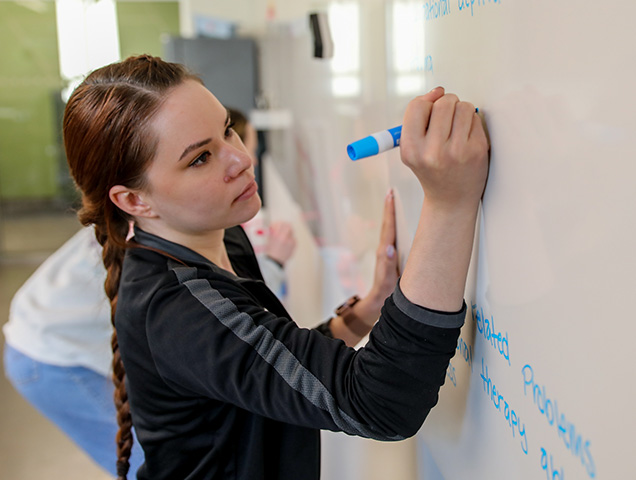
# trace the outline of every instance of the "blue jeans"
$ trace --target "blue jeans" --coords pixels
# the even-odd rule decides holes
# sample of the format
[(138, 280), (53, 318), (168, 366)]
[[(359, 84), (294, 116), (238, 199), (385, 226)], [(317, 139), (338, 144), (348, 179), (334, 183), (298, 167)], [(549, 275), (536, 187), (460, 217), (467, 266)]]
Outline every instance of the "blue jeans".
[[(90, 369), (82, 367), (61, 367), (39, 362), (21, 353), (5, 343), (4, 354), (4, 364), (6, 376), (18, 392), (46, 417), (55, 424), (97, 463), (107, 471), (116, 477), (116, 449), (115, 436), (118, 430), (113, 399), (114, 387), (111, 380)], [(136, 478), (136, 471), (143, 462), (143, 451), (135, 438), (130, 460), (131, 465), (128, 478)]]

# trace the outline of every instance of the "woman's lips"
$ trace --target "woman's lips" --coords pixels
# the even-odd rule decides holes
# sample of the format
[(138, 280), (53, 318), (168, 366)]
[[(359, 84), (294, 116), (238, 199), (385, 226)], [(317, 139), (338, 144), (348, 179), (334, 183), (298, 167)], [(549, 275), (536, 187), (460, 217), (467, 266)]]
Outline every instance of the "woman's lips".
[(249, 199), (250, 198), (258, 191), (258, 186), (257, 184), (253, 179), (243, 190), (239, 196), (234, 200), (235, 202)]

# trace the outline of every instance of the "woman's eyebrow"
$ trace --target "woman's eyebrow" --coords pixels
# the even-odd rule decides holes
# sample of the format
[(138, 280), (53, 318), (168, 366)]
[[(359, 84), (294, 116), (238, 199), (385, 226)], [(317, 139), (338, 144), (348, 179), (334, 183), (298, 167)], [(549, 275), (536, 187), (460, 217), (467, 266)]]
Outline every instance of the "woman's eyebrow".
[[(184, 150), (179, 159), (180, 162), (187, 154), (196, 149), (208, 143), (213, 139), (208, 138), (207, 139), (196, 142), (190, 145)], [(230, 112), (226, 107), (226, 114), (225, 127), (231, 123), (231, 117)]]
[(196, 149), (212, 141), (211, 137), (197, 142), (196, 142), (190, 145), (184, 150), (179, 159), (180, 162), (187, 154)]

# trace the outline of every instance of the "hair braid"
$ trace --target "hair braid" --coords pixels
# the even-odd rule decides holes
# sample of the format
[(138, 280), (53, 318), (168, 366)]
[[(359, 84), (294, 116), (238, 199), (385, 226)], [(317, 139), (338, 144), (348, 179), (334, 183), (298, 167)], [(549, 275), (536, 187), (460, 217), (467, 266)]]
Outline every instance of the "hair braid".
[[(95, 225), (96, 238), (103, 248), (103, 262), (107, 272), (104, 288), (111, 305), (111, 319), (114, 328), (120, 280), (131, 218), (112, 203), (109, 196), (110, 189), (116, 185), (123, 185), (133, 189), (143, 189), (146, 185), (145, 171), (155, 155), (157, 138), (150, 125), (150, 121), (161, 106), (167, 92), (187, 79), (201, 81), (185, 69), (182, 65), (166, 62), (157, 57), (142, 55), (103, 67), (93, 72), (75, 89), (65, 108), (63, 124), (65, 150), (70, 171), (77, 186), (82, 191), (82, 207), (77, 216), (83, 225)], [(117, 480), (126, 480), (133, 441), (131, 411), (125, 384), (126, 375), (115, 328), (112, 336), (114, 397), (119, 427), (117, 438)]]
[(132, 420), (125, 383), (125, 371), (120, 353), (117, 334), (114, 321), (118, 296), (118, 292), (125, 249), (125, 236), (129, 225), (125, 221), (115, 236), (100, 235), (100, 228), (96, 227), (95, 231), (98, 241), (103, 238), (103, 261), (107, 271), (105, 283), (105, 290), (111, 305), (111, 321), (113, 325), (113, 333), (111, 339), (111, 346), (113, 355), (112, 364), (112, 379), (115, 387), (114, 394), (114, 402), (116, 407), (119, 430), (116, 436), (117, 454), (116, 468), (118, 480), (126, 480), (130, 465), (129, 460), (133, 446), (132, 425)]
[(118, 480), (126, 480), (130, 465), (129, 460), (133, 444), (132, 427), (132, 420), (125, 383), (125, 372), (119, 351), (116, 329), (112, 335), (111, 343), (113, 352), (113, 359), (112, 363), (113, 371), (113, 382), (115, 386), (114, 400), (117, 411), (117, 421), (119, 426), (119, 430), (116, 436), (117, 452), (117, 457), (116, 468)]

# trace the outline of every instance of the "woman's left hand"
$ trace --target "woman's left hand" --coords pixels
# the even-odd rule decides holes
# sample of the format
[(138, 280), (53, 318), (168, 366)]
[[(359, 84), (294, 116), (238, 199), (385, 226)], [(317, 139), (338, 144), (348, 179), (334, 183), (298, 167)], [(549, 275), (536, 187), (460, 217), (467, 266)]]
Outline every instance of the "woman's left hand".
[(369, 292), (368, 297), (378, 303), (380, 309), (386, 298), (394, 291), (399, 275), (398, 256), (396, 246), (396, 220), (393, 189), (387, 193), (385, 200), (379, 246), (376, 251), (376, 263), (373, 284)]
[(334, 337), (344, 340), (346, 344), (353, 347), (370, 331), (379, 317), (385, 300), (394, 291), (399, 277), (397, 252), (395, 244), (396, 238), (396, 225), (393, 190), (386, 195), (379, 245), (376, 251), (376, 261), (373, 284), (368, 294), (352, 306), (348, 322), (338, 315), (331, 320), (330, 328)]

